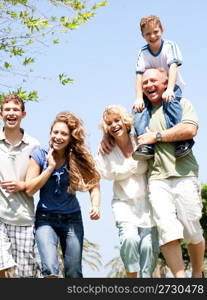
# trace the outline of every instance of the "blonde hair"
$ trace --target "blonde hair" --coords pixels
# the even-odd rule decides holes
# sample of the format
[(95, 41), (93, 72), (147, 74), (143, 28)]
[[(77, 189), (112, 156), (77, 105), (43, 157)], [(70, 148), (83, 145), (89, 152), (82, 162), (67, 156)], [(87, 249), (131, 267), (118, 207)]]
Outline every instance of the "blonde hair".
[(85, 139), (86, 133), (81, 120), (70, 112), (62, 112), (57, 115), (55, 120), (51, 126), (51, 132), (54, 125), (58, 122), (62, 122), (66, 124), (70, 132), (71, 138), (70, 142), (67, 148), (65, 153), (67, 161), (68, 166), (69, 178), (68, 192), (73, 194), (77, 191), (87, 191), (94, 187), (98, 184), (100, 180), (100, 176), (97, 170), (96, 171), (95, 163), (92, 156), (89, 152), (85, 143)]
[(128, 131), (131, 130), (133, 122), (133, 118), (131, 114), (127, 112), (127, 110), (123, 107), (119, 105), (111, 105), (107, 107), (106, 108), (103, 113), (102, 121), (100, 125), (100, 126), (104, 133), (108, 134), (110, 132), (108, 132), (107, 117), (112, 114), (116, 114), (119, 115), (123, 123), (124, 124), (125, 124)]
[(149, 70), (157, 70), (161, 75), (164, 81), (167, 81), (168, 79), (168, 74), (166, 70), (164, 68), (160, 67), (158, 68), (147, 68), (144, 72), (143, 74)]
[(151, 16), (148, 16), (141, 18), (140, 23), (140, 29), (143, 35), (143, 32), (144, 28), (150, 24), (158, 25), (163, 32), (163, 28), (160, 20), (159, 17), (153, 15), (149, 15)]

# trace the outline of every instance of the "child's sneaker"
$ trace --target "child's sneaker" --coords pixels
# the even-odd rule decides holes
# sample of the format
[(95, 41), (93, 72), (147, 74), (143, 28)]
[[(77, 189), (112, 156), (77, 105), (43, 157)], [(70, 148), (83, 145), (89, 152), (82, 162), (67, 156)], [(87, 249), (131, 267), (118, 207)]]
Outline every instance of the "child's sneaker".
[(181, 158), (187, 155), (191, 150), (194, 144), (195, 143), (193, 139), (189, 140), (183, 141), (182, 142), (176, 143), (175, 156), (177, 158)]
[(154, 155), (154, 151), (153, 149), (146, 146), (138, 146), (138, 148), (136, 150), (132, 155), (133, 159), (136, 160), (147, 160), (153, 157)]

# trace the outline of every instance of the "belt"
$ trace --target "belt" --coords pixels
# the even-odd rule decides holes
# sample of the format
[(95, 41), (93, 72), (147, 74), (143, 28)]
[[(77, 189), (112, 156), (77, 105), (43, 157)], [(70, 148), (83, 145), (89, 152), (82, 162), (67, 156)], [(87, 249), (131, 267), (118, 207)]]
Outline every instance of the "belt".
[(37, 213), (37, 217), (38, 216), (44, 217), (45, 219), (52, 218), (56, 218), (64, 220), (64, 219), (68, 219), (72, 217), (80, 214), (80, 211), (75, 212), (66, 214), (64, 214), (49, 212), (37, 211), (36, 215)]

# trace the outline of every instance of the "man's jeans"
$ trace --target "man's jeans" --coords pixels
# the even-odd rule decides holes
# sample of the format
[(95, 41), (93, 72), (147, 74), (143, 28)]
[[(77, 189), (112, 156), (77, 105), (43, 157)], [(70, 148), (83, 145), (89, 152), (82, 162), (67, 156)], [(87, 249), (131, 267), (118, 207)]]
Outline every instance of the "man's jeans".
[[(180, 100), (182, 96), (182, 92), (180, 88), (176, 85), (174, 90), (175, 98), (169, 102), (164, 102), (164, 100), (162, 104), (163, 106), (163, 111), (166, 123), (167, 128), (170, 128), (181, 122), (182, 116), (182, 108), (180, 104)], [(137, 137), (138, 136), (143, 134), (146, 133), (146, 127), (148, 127), (151, 116), (152, 105), (145, 95), (144, 94), (143, 100), (144, 98), (145, 108), (140, 112), (136, 112), (132, 109), (132, 113), (134, 117), (134, 126)], [(148, 148), (152, 148), (155, 146), (153, 145), (147, 145)]]
[(62, 251), (64, 263), (64, 277), (69, 278), (79, 278), (83, 277), (82, 272), (82, 260), (83, 238), (83, 224), (82, 222), (81, 211), (69, 214), (64, 214), (48, 213), (43, 211), (41, 212), (37, 212), (36, 216), (35, 227), (36, 228), (35, 237), (37, 244), (41, 260), (42, 268), (42, 273), (44, 277), (51, 276), (59, 276), (58, 244), (60, 240), (60, 244)]

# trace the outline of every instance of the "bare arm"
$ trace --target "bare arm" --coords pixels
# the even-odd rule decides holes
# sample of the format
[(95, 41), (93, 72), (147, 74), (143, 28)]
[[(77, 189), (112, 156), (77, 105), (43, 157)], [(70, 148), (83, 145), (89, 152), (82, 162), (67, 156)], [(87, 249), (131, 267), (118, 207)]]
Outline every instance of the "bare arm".
[(164, 101), (169, 102), (171, 100), (175, 97), (174, 93), (175, 83), (176, 85), (177, 71), (177, 67), (178, 67), (177, 63), (173, 63), (170, 65), (168, 79), (168, 83), (166, 91), (163, 93), (162, 97)]
[(109, 154), (111, 152), (115, 145), (115, 143), (114, 139), (110, 136), (106, 134), (105, 134), (102, 139), (100, 143), (99, 150), (101, 154), (102, 152), (102, 155)]
[[(162, 136), (161, 142), (173, 142), (191, 139), (196, 136), (197, 132), (197, 127), (195, 124), (187, 123), (179, 123), (173, 127), (165, 130), (161, 132)], [(153, 144), (157, 142), (156, 137), (156, 135), (157, 131), (148, 131), (148, 132), (138, 137), (138, 143), (141, 145), (149, 144)]]
[(53, 150), (50, 150), (48, 154), (48, 166), (40, 175), (40, 167), (32, 157), (30, 160), (30, 161), (26, 177), (26, 193), (30, 196), (34, 195), (40, 188), (42, 188), (49, 178), (54, 170), (56, 164), (53, 158), (52, 153)]
[(177, 74), (177, 70), (178, 66), (177, 63), (174, 63), (170, 65), (168, 79), (168, 84), (167, 89), (169, 89), (173, 91), (176, 83)]
[(138, 112), (143, 110), (144, 108), (143, 94), (142, 85), (142, 74), (137, 74), (136, 79), (136, 100), (134, 104), (133, 105), (133, 109)]
[(25, 190), (25, 186), (26, 186), (24, 181), (9, 180), (5, 180), (0, 182), (0, 187), (6, 191), (8, 193), (13, 193), (21, 191), (24, 191)]
[(136, 99), (143, 98), (142, 83), (142, 74), (137, 74), (136, 79)]
[(89, 191), (90, 195), (91, 203), (92, 206), (90, 212), (90, 218), (93, 220), (98, 220), (100, 217), (100, 200), (101, 202), (100, 197), (101, 199), (100, 192), (100, 186), (98, 183), (98, 185), (94, 187), (94, 188)]

